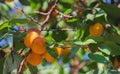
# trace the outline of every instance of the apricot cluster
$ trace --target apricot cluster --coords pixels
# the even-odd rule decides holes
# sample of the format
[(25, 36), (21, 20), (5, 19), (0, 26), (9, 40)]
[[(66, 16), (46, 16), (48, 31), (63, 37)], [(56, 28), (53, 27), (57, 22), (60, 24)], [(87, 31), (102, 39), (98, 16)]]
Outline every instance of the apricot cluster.
[(40, 36), (40, 31), (38, 29), (34, 28), (30, 28), (27, 33), (24, 39), (24, 43), (27, 48), (31, 48), (31, 51), (27, 57), (27, 59), (26, 59), (28, 63), (29, 63), (34, 66), (36, 66), (41, 63), (43, 58), (44, 58), (49, 62), (54, 62), (55, 60), (55, 58), (53, 57), (47, 52), (46, 47), (46, 42), (47, 42), (43, 36)]

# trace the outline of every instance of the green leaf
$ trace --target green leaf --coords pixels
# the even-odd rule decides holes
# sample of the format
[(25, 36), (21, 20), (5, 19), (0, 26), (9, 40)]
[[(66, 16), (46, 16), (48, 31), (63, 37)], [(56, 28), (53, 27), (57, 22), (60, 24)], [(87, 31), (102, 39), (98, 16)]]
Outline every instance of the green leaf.
[(2, 30), (6, 28), (10, 28), (11, 26), (10, 27), (9, 22), (6, 22), (0, 25), (0, 30)]
[(108, 64), (108, 60), (104, 57), (106, 56), (103, 56), (101, 52), (97, 52), (95, 53), (90, 53), (89, 55), (90, 59), (95, 61), (96, 62), (106, 64)]
[(96, 44), (96, 43), (93, 39), (89, 39), (83, 42), (81, 41), (75, 41), (74, 44), (79, 45), (87, 45), (92, 43)]
[(86, 20), (90, 20), (93, 21), (95, 17), (95, 15), (93, 14), (87, 14), (86, 19)]
[(3, 67), (4, 61), (2, 60), (0, 60), (0, 73), (3, 74)]
[(26, 6), (30, 5), (30, 2), (27, 0), (19, 0), (21, 4), (26, 5)]
[(14, 34), (13, 40), (14, 38), (13, 42), (15, 50), (18, 50), (24, 47), (25, 47), (24, 42), (22, 38), (20, 40), (18, 37), (14, 37), (17, 35)]
[[(101, 4), (100, 6), (107, 14), (107, 21), (112, 24), (115, 24), (116, 22), (116, 20), (118, 20), (120, 16), (119, 13), (120, 13), (120, 9), (116, 6), (118, 5), (108, 4)], [(112, 12), (111, 10), (112, 8)]]
[(72, 9), (67, 9), (64, 13), (64, 14), (68, 14), (72, 12)]
[(70, 56), (68, 57), (70, 58), (74, 58), (72, 57), (76, 54), (80, 47), (78, 46), (74, 46), (76, 47), (72, 47)]
[(120, 29), (117, 27), (113, 25), (113, 27), (116, 31), (119, 36), (120, 34)]
[(108, 55), (110, 55), (111, 51), (111, 49), (105, 46), (100, 46), (102, 47), (98, 47), (99, 50)]
[(54, 50), (50, 48), (47, 46), (47, 50), (50, 55), (57, 59), (57, 55)]
[(29, 67), (27, 70), (23, 71), (23, 74), (32, 74), (29, 69)]
[(17, 68), (18, 68), (20, 63), (22, 59), (22, 57), (16, 54), (15, 55), (11, 56), (13, 55), (9, 55), (5, 60), (3, 70), (3, 74), (6, 74), (10, 72), (12, 74), (17, 74)]
[(86, 0), (86, 2), (88, 6), (97, 1), (99, 0)]
[(75, 22), (79, 20), (76, 18), (71, 18), (73, 19), (69, 19), (66, 21), (70, 23), (71, 22)]
[(32, 74), (37, 74), (38, 70), (36, 66), (32, 66), (32, 65), (28, 63), (29, 70), (31, 73)]
[(21, 26), (23, 24), (35, 25), (35, 23), (27, 19), (13, 19), (9, 21), (12, 25), (17, 24), (15, 25)]
[(115, 56), (120, 55), (120, 46), (113, 42), (109, 41), (105, 41), (103, 46), (107, 46), (111, 51), (111, 55), (117, 55)]
[[(109, 16), (115, 19), (120, 17), (119, 12), (120, 14), (120, 10), (116, 5), (106, 4), (101, 4), (100, 6), (107, 14)], [(112, 12), (111, 10), (112, 8)]]
[(68, 36), (68, 35), (67, 31), (61, 30), (57, 30), (59, 31), (54, 31), (52, 34), (53, 39), (57, 42), (59, 42), (65, 40)]
[(64, 70), (63, 66), (60, 66), (59, 69), (59, 74), (64, 74)]
[(45, 38), (50, 44), (52, 41), (52, 32), (50, 31), (46, 33)]
[(103, 42), (104, 41), (104, 37), (100, 36), (91, 36), (87, 38), (92, 39), (97, 42)]

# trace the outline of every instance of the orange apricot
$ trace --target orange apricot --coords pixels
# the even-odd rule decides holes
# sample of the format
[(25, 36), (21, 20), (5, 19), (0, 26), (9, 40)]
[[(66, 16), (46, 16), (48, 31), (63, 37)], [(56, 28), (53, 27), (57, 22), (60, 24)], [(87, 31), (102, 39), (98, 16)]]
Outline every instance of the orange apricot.
[(36, 37), (33, 41), (33, 42), (31, 46), (32, 51), (37, 54), (44, 54), (46, 52), (46, 48), (45, 39), (41, 36)]
[(120, 63), (117, 58), (118, 57), (115, 57), (114, 62), (114, 67), (117, 68), (115, 69), (120, 68)]
[(55, 60), (55, 58), (51, 56), (51, 55), (47, 52), (43, 55), (45, 59), (49, 62), (54, 62)]
[(36, 32), (36, 33), (40, 34), (40, 30), (37, 29), (32, 27), (32, 29), (31, 27), (28, 31), (28, 33), (32, 32)]
[(35, 66), (39, 65), (42, 61), (42, 55), (37, 54), (33, 52), (30, 52), (28, 56), (27, 57), (27, 62), (34, 66)]
[(62, 56), (65, 57), (69, 55), (70, 54), (70, 50), (69, 47), (64, 47), (66, 48), (63, 48), (62, 52)]
[(58, 46), (57, 49), (57, 54), (60, 55), (61, 55), (63, 51), (62, 52), (63, 48), (60, 46)]
[(4, 0), (7, 2), (13, 2), (15, 0)]
[(34, 39), (40, 35), (38, 33), (33, 31), (34, 32), (30, 32), (25, 36), (24, 41), (24, 43), (26, 47), (30, 48)]
[(70, 54), (70, 50), (69, 47), (64, 47), (58, 46), (57, 49), (57, 54), (63, 56), (61, 57), (65, 57), (69, 55)]
[(103, 34), (104, 28), (102, 24), (101, 23), (97, 23), (95, 24), (90, 26), (89, 31), (91, 36), (99, 36)]

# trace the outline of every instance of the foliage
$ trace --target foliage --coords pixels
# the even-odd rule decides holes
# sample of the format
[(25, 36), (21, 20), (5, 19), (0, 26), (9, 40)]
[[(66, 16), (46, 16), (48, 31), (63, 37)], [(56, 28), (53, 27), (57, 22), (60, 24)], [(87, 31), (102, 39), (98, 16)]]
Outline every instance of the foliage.
[[(120, 14), (120, 1), (110, 0), (17, 0), (0, 0), (0, 42), (0, 72), (4, 74), (38, 74), (73, 74), (76, 72), (82, 74), (84, 73), (89, 74), (98, 74), (103, 73), (108, 74), (119, 73), (120, 63), (119, 57), (120, 57), (120, 17), (119, 12)], [(32, 56), (35, 61), (31, 60), (30, 56), (29, 58), (35, 66), (28, 62), (27, 62), (26, 66), (24, 63), (33, 49), (35, 50), (36, 54), (34, 54), (41, 58), (38, 58), (40, 61), (39, 65), (34, 63), (36, 61), (36, 56)], [(38, 30), (40, 31), (38, 32), (36, 36), (32, 33), (34, 32), (29, 32), (30, 28), (34, 28)], [(117, 68), (116, 69), (115, 59), (116, 57), (118, 62), (117, 64)], [(45, 49), (45, 53), (41, 53), (41, 52), (43, 48)], [(31, 39), (31, 42), (29, 46), (27, 46), (27, 45)], [(40, 55), (38, 51), (40, 48)], [(60, 47), (59, 50), (58, 52), (58, 47)], [(77, 69), (74, 68), (77, 67)], [(27, 40), (26, 42), (24, 41)], [(2, 41), (7, 41), (5, 42)]]

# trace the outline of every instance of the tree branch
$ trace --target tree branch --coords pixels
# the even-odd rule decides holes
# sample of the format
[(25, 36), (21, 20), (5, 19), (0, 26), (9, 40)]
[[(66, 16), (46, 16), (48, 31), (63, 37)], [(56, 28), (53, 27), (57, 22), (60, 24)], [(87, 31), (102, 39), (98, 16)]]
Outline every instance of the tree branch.
[(56, 12), (64, 17), (71, 18), (75, 17), (76, 16), (67, 15), (63, 13), (56, 9), (55, 8), (55, 12)]
[(26, 62), (27, 57), (31, 51), (31, 49), (26, 55), (19, 65), (18, 69), (17, 70), (17, 74), (23, 74), (21, 73), (22, 71), (22, 70), (25, 60)]

